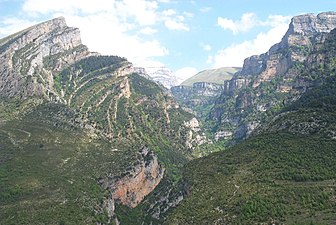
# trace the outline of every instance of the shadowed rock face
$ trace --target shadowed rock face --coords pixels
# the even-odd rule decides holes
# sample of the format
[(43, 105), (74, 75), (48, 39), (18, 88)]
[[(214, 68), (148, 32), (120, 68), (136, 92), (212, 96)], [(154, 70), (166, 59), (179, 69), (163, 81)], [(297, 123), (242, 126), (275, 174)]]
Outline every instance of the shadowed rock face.
[(57, 95), (53, 87), (53, 80), (52, 71), (59, 71), (68, 65), (86, 57), (98, 54), (89, 52), (86, 46), (82, 45), (80, 35), (79, 29), (66, 26), (65, 18), (61, 17), (31, 27), (16, 34), (0, 40), (0, 96), (7, 97), (13, 97), (26, 98), (30, 96), (36, 96), (50, 99), (52, 95)]

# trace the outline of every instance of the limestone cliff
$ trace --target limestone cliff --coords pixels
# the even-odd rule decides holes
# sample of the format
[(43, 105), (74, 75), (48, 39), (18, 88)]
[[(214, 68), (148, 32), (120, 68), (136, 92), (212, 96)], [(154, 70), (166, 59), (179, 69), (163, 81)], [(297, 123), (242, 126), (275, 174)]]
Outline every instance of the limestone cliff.
[[(192, 139), (199, 131), (194, 131), (192, 127), (186, 126), (184, 122), (192, 120), (193, 115), (178, 104), (166, 89), (149, 79), (144, 70), (135, 67), (123, 57), (115, 56), (103, 56), (97, 53), (90, 52), (81, 42), (78, 28), (68, 28), (63, 18), (58, 18), (26, 29), (11, 36), (0, 40), (0, 105), (2, 109), (8, 107), (8, 112), (1, 112), (0, 119), (5, 118), (5, 122), (23, 118), (28, 115), (27, 119), (29, 123), (34, 124), (39, 120), (48, 126), (48, 132), (52, 133), (57, 130), (62, 133), (53, 144), (58, 145), (68, 133), (75, 131), (87, 135), (87, 141), (97, 143), (88, 153), (103, 157), (93, 163), (85, 164), (86, 168), (92, 169), (89, 176), (92, 183), (99, 180), (109, 192), (108, 196), (96, 189), (97, 195), (89, 197), (81, 195), (90, 198), (90, 210), (86, 210), (85, 217), (90, 218), (96, 212), (98, 217), (93, 220), (104, 223), (106, 210), (109, 215), (109, 223), (114, 216), (114, 209), (120, 204), (128, 205), (130, 210), (141, 202), (159, 183), (163, 177), (164, 171), (168, 180), (181, 173), (180, 169), (191, 157), (191, 151), (196, 143), (188, 139), (192, 130)], [(78, 159), (79, 175), (85, 174), (82, 170), (82, 159)], [(40, 206), (38, 213), (42, 216), (44, 209)], [(76, 151), (80, 152), (83, 146), (75, 146)], [(37, 224), (41, 221), (35, 221), (30, 224)], [(54, 157), (53, 152), (47, 157)], [(161, 165), (168, 165), (165, 170)], [(137, 149), (143, 149), (139, 154)], [(106, 196), (106, 201), (100, 201)], [(91, 223), (86, 220), (83, 224)], [(140, 213), (147, 216), (147, 212)], [(95, 207), (95, 211), (89, 211)], [(28, 129), (26, 133), (32, 132)], [(103, 150), (106, 157), (102, 155)]]
[(89, 52), (86, 46), (82, 45), (80, 35), (79, 29), (66, 26), (65, 18), (61, 17), (31, 27), (13, 35), (0, 40), (0, 96), (5, 97), (9, 97), (26, 98), (30, 96), (37, 96), (49, 99), (56, 99), (59, 94), (54, 90), (54, 79), (51, 71), (59, 71), (68, 65), (86, 57), (98, 54)]
[(244, 60), (244, 65), (241, 71), (236, 73), (231, 81), (226, 86), (231, 87), (227, 89), (231, 92), (238, 89), (246, 87), (248, 82), (253, 79), (253, 87), (257, 87), (264, 81), (269, 81), (278, 76), (285, 76), (289, 79), (292, 79), (297, 74), (295, 68), (291, 68), (296, 64), (302, 62), (306, 59), (314, 44), (323, 42), (325, 38), (325, 34), (329, 32), (336, 27), (336, 12), (325, 12), (317, 15), (311, 14), (307, 14), (293, 17), (286, 33), (280, 43), (276, 44), (269, 49), (269, 51), (258, 56), (252, 56)]
[(300, 96), (312, 83), (302, 78), (302, 70), (305, 66), (309, 56), (314, 50), (315, 46), (321, 45), (330, 31), (336, 27), (336, 12), (325, 12), (317, 15), (311, 14), (297, 16), (293, 18), (286, 33), (283, 37), (280, 43), (274, 45), (265, 53), (258, 56), (252, 56), (244, 60), (244, 65), (241, 71), (236, 73), (231, 80), (224, 83), (224, 91), (219, 99), (217, 99), (214, 107), (210, 114), (211, 119), (217, 121), (217, 128), (216, 139), (221, 137), (227, 139), (238, 139), (246, 137), (249, 134), (264, 120), (282, 107)]
[(132, 208), (136, 207), (144, 198), (146, 196), (153, 191), (153, 190), (160, 182), (163, 177), (165, 169), (159, 164), (157, 156), (151, 151), (147, 148), (143, 148), (139, 153), (139, 158), (135, 165), (131, 167), (121, 175), (116, 176), (112, 175), (103, 179), (99, 181), (103, 188), (109, 191), (109, 196), (104, 202), (103, 206), (107, 211), (110, 218), (114, 217), (115, 203), (119, 203), (128, 206)]
[(193, 83), (192, 87), (180, 85), (181, 86), (175, 86), (170, 89), (174, 97), (181, 103), (191, 109), (196, 113), (198, 117), (204, 117), (208, 113), (205, 109), (209, 108), (213, 104), (215, 100), (221, 93), (224, 89), (224, 85), (214, 83), (206, 82), (197, 82)]

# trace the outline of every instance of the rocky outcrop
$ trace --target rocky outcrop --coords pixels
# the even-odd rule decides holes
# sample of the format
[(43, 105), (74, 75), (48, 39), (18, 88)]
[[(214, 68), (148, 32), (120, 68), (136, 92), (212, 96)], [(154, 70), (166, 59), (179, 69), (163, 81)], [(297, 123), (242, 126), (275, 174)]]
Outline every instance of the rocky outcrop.
[(237, 72), (233, 80), (243, 77), (257, 77), (254, 81), (254, 87), (259, 86), (264, 81), (268, 81), (277, 76), (285, 76), (289, 74), (291, 75), (289, 70), (292, 68), (295, 63), (304, 61), (311, 50), (314, 44), (323, 42), (326, 34), (336, 27), (336, 12), (325, 12), (317, 15), (311, 14), (307, 14), (294, 17), (292, 19), (288, 29), (281, 42), (272, 46), (268, 52), (257, 56), (252, 56), (244, 60), (244, 65), (241, 72)]
[(249, 77), (244, 77), (236, 76), (231, 79), (232, 80), (226, 81), (224, 81), (224, 85), (223, 92), (224, 94), (228, 94), (228, 95), (232, 94), (236, 91), (247, 87), (250, 81), (251, 81)]
[(163, 177), (165, 169), (159, 164), (157, 157), (154, 153), (147, 148), (143, 148), (139, 153), (139, 159), (136, 165), (131, 167), (120, 176), (111, 176), (107, 178), (101, 179), (99, 182), (103, 188), (108, 190), (110, 194), (108, 198), (104, 201), (103, 206), (106, 210), (110, 218), (114, 217), (115, 203), (123, 204), (132, 208), (136, 207), (144, 198), (146, 196), (153, 191), (153, 190), (160, 182)]
[(74, 62), (92, 55), (97, 54), (89, 52), (86, 46), (82, 45), (79, 30), (76, 28), (67, 27), (64, 17), (60, 17), (29, 28), (16, 34), (0, 40), (0, 95), (3, 97), (14, 97), (25, 98), (31, 96), (37, 96), (49, 99), (58, 95), (54, 89), (54, 79), (51, 71), (59, 71), (68, 65)]
[(200, 125), (197, 119), (195, 118), (194, 118), (189, 121), (185, 121), (184, 124), (184, 125), (187, 129), (186, 139), (185, 143), (186, 147), (187, 147), (192, 150), (196, 147), (200, 145), (208, 143), (208, 144), (212, 143), (212, 141), (208, 139), (204, 133), (201, 133), (200, 135), (199, 131), (201, 131)]

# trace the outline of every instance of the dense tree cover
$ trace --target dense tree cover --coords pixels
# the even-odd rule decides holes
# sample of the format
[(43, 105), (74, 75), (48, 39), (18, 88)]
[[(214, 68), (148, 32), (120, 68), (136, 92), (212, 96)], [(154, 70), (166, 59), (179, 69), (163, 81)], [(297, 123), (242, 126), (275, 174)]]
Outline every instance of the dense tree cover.
[(334, 201), (335, 194), (336, 164), (336, 141), (328, 140), (315, 136), (280, 134), (261, 135), (250, 139), (230, 149), (200, 159), (194, 160), (187, 165), (184, 175), (185, 181), (189, 186), (189, 196), (171, 215), (167, 224), (231, 224), (278, 223), (293, 224), (304, 223), (329, 224), (336, 219), (336, 205)]

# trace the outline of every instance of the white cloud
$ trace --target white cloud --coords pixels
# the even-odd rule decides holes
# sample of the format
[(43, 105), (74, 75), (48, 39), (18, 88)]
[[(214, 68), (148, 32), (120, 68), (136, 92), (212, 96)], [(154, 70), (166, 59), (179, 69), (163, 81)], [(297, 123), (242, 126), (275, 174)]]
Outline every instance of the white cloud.
[(178, 84), (182, 83), (182, 82), (196, 74), (198, 72), (196, 68), (192, 67), (184, 67), (179, 69), (174, 73), (177, 78), (178, 82)]
[(202, 7), (204, 8), (200, 8), (200, 12), (205, 13), (206, 13), (212, 10), (212, 8), (210, 7)]
[(172, 9), (168, 9), (166, 10), (165, 10), (161, 13), (165, 16), (171, 16), (176, 15), (176, 11)]
[(244, 13), (241, 18), (240, 20), (234, 21), (230, 19), (226, 18), (218, 17), (217, 22), (217, 24), (221, 27), (226, 30), (230, 30), (235, 34), (241, 33), (242, 32), (246, 32), (255, 27), (260, 26), (268, 26), (275, 27), (288, 22), (291, 18), (289, 16), (275, 15), (270, 15), (266, 21), (259, 20), (255, 14), (253, 13)]
[(112, 0), (79, 1), (80, 0), (26, 0), (23, 6), (23, 10), (33, 16), (37, 16), (41, 14), (59, 13), (60, 12), (71, 15), (86, 14), (92, 14), (105, 13), (107, 12), (112, 14), (122, 20), (127, 20), (131, 18), (135, 20), (139, 25), (143, 26), (150, 25), (154, 24), (157, 20), (157, 12), (158, 6), (157, 2), (153, 1), (143, 0), (124, 0), (120, 1)]
[(167, 19), (165, 22), (165, 26), (170, 30), (175, 30), (188, 31), (190, 30), (188, 26), (183, 23), (182, 21), (178, 21), (171, 19)]
[(64, 16), (69, 26), (77, 27), (81, 30), (83, 44), (87, 45), (91, 51), (96, 51), (108, 55), (118, 55), (126, 58), (137, 66), (142, 66), (141, 63), (148, 65), (157, 65), (160, 63), (152, 58), (168, 55), (169, 51), (157, 40), (150, 38), (150, 35), (156, 32), (155, 26), (159, 23), (168, 18), (163, 17), (158, 8), (158, 2), (150, 0), (99, 0), (91, 1), (69, 0), (26, 0), (21, 8), (28, 16), (28, 18), (38, 18), (53, 15), (53, 17)]
[(127, 16), (130, 17), (134, 17), (139, 25), (144, 26), (151, 25), (155, 24), (158, 18), (158, 16), (157, 12), (158, 6), (157, 2), (153, 1), (143, 0), (125, 0), (121, 1), (116, 1), (117, 8), (116, 6), (116, 8), (119, 15)]
[[(162, 46), (160, 42), (156, 40), (145, 40), (136, 35), (130, 35), (125, 32), (129, 29), (117, 21), (109, 14), (101, 14), (98, 16), (89, 16), (85, 17), (77, 16), (70, 16), (66, 17), (69, 25), (78, 27), (81, 31), (82, 35), (82, 42), (89, 46), (90, 50), (99, 52), (103, 54), (112, 55), (117, 55), (125, 57), (138, 66), (140, 62), (147, 61), (147, 58), (163, 56), (169, 54), (168, 50)], [(106, 24), (108, 24), (108, 29), (106, 28)]]
[(208, 44), (200, 43), (200, 45), (203, 49), (205, 51), (211, 51), (212, 49), (212, 47)]
[(217, 21), (218, 25), (224, 29), (226, 29), (230, 30), (235, 34), (239, 33), (240, 32), (245, 32), (256, 26), (258, 23), (258, 21), (255, 14), (253, 13), (247, 13), (243, 14), (240, 20), (236, 21), (226, 18), (218, 17)]
[(147, 35), (151, 35), (157, 32), (157, 30), (150, 27), (144, 27), (146, 28), (142, 28), (140, 31), (140, 33)]
[(208, 63), (213, 63), (214, 67), (215, 68), (227, 66), (242, 66), (244, 59), (252, 55), (261, 54), (268, 51), (271, 46), (280, 41), (282, 37), (285, 33), (288, 28), (288, 23), (282, 23), (275, 27), (271, 28), (268, 32), (264, 33), (259, 33), (255, 39), (243, 42), (238, 44), (234, 44), (222, 50), (218, 51), (215, 56), (209, 56)]

